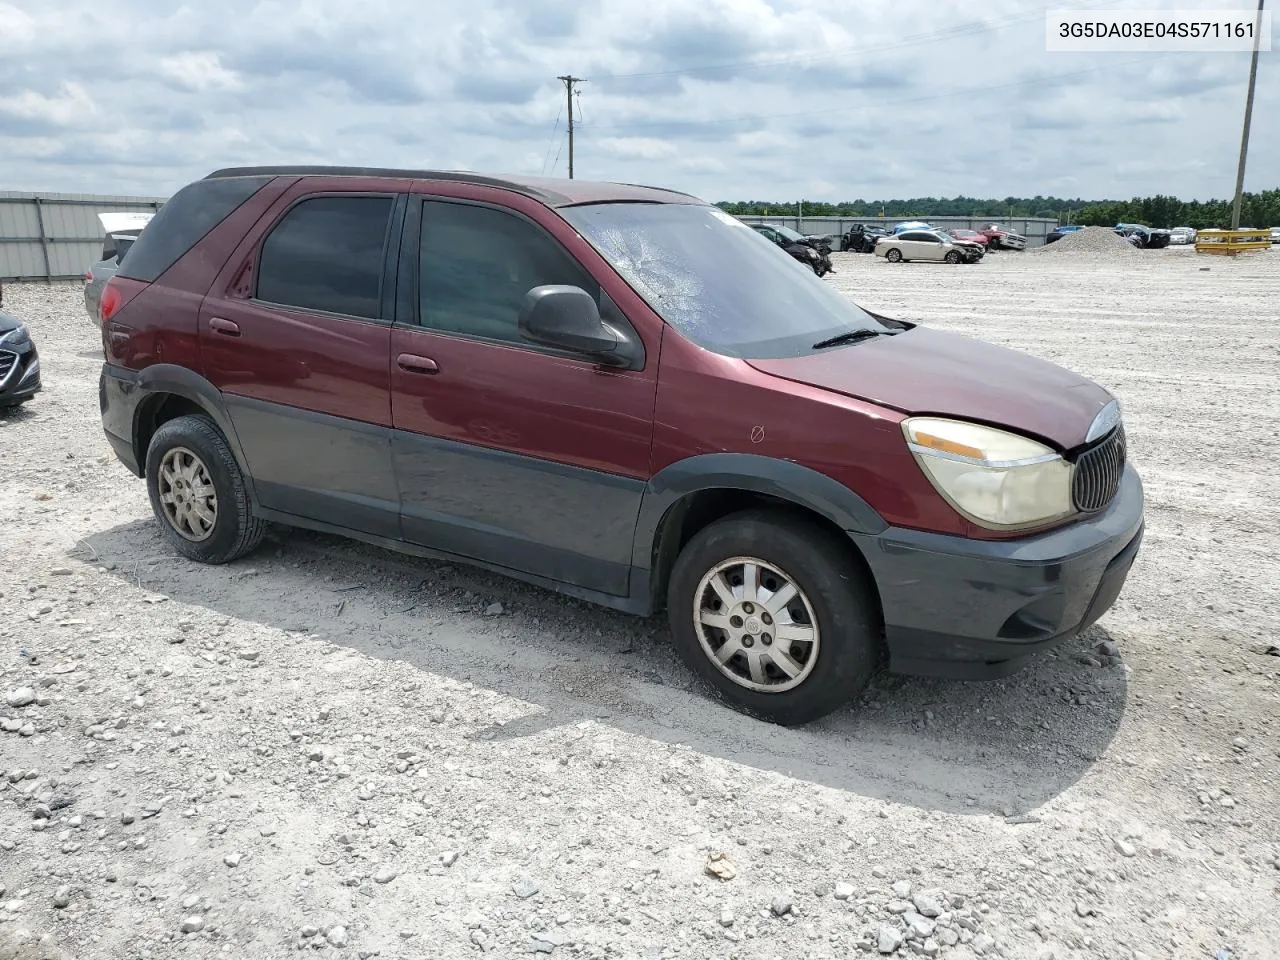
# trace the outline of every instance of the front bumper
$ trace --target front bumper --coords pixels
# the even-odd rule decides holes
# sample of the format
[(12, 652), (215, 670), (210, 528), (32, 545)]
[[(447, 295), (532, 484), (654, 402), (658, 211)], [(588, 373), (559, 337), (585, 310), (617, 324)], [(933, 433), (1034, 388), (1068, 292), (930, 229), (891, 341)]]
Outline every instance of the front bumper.
[(15, 349), (0, 348), (0, 406), (6, 406), (23, 402), (31, 398), (41, 390), (40, 365), (38, 352), (34, 344), (29, 342)]
[(1028, 658), (1078, 634), (1102, 616), (1116, 600), (1141, 543), (1143, 528), (1143, 488), (1137, 473), (1128, 466), (1114, 500), (1104, 511), (1049, 533), (1005, 541), (986, 541), (894, 528), (877, 535), (850, 534), (868, 562), (880, 595), (891, 671), (963, 679), (987, 679), (1008, 675), (1023, 666)]

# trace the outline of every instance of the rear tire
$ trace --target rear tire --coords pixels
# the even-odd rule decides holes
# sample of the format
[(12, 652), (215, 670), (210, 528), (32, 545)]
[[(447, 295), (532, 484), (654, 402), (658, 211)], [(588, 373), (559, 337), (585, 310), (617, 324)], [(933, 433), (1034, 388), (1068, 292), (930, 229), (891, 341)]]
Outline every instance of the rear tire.
[(851, 547), (814, 522), (777, 511), (756, 509), (730, 515), (700, 530), (680, 552), (667, 586), (668, 615), (674, 643), (683, 661), (725, 702), (744, 713), (782, 725), (804, 724), (827, 714), (853, 699), (866, 687), (878, 663), (881, 630), (876, 605), (866, 575), (850, 553)]
[(147, 451), (145, 472), (152, 506), (166, 540), (179, 554), (201, 563), (224, 564), (255, 550), (266, 532), (266, 523), (253, 515), (247, 484), (229, 447), (214, 423), (205, 416), (189, 415), (166, 421), (155, 431)]
[(891, 262), (896, 263), (901, 262), (903, 258), (900, 250), (894, 248), (886, 251), (885, 259)]

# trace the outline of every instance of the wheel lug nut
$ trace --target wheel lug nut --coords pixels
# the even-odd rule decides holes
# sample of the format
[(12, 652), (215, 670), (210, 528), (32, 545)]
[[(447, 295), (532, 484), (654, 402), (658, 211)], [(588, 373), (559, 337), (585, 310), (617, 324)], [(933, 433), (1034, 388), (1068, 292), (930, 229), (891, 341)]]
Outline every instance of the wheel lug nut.
[(762, 613), (761, 618), (763, 622), (767, 625), (773, 623), (771, 616), (767, 613)]
[(754, 645), (754, 641), (752, 637), (748, 636), (743, 638), (742, 643), (743, 646), (749, 648)]
[(737, 628), (741, 628), (744, 622), (742, 618), (736, 615), (731, 617), (729, 622), (733, 627)]
[(761, 639), (762, 643), (766, 646), (770, 646), (772, 642), (772, 639), (770, 635), (766, 633), (761, 635)]
[(743, 611), (748, 614), (754, 613), (754, 605), (749, 602), (743, 604)]

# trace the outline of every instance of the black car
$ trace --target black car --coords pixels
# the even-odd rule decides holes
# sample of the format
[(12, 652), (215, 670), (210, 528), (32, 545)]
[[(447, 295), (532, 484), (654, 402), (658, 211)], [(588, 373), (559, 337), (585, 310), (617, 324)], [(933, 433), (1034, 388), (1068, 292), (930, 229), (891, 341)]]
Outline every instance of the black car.
[(763, 224), (751, 224), (752, 229), (780, 247), (795, 259), (813, 269), (816, 275), (820, 277), (834, 271), (830, 258), (831, 247), (823, 240), (805, 237), (796, 231), (786, 227)]
[(1136, 241), (1135, 246), (1146, 249), (1160, 249), (1168, 246), (1171, 238), (1171, 231), (1164, 229), (1153, 229), (1141, 224), (1133, 224), (1121, 223), (1116, 225), (1115, 232), (1132, 242)]
[(41, 389), (39, 362), (37, 350), (24, 323), (16, 317), (5, 313), (0, 308), (0, 409), (14, 407), (32, 398)]
[(877, 238), (888, 236), (889, 232), (883, 226), (859, 223), (851, 226), (841, 237), (840, 247), (841, 251), (848, 252), (870, 253), (874, 251)]

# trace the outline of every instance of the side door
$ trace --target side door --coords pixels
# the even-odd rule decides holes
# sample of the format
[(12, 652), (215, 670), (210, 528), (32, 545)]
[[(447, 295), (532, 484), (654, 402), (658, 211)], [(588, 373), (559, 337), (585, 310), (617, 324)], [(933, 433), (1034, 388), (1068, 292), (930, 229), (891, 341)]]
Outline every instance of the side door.
[(633, 328), (645, 346), (645, 358), (633, 369), (619, 369), (523, 340), (516, 323), (526, 292), (541, 284), (569, 284), (581, 287), (596, 297), (606, 321), (630, 323), (619, 304), (640, 300), (575, 232), (552, 212), (530, 201), (517, 210), (504, 192), (471, 189), (472, 197), (493, 197), (493, 202), (432, 194), (410, 203), (402, 246), (400, 296), (392, 343), (393, 454), (399, 480), (404, 538), (425, 546), (620, 597), (628, 592), (632, 542), (641, 499), (648, 475), (661, 327), (651, 315)]
[(262, 506), (280, 514), (392, 538), (399, 537), (399, 495), (392, 462), (389, 356), (398, 245), (410, 180), (390, 187), (386, 181), (311, 178), (299, 181), (268, 211), (229, 260), (201, 307), (199, 336), (204, 374), (221, 392)]

